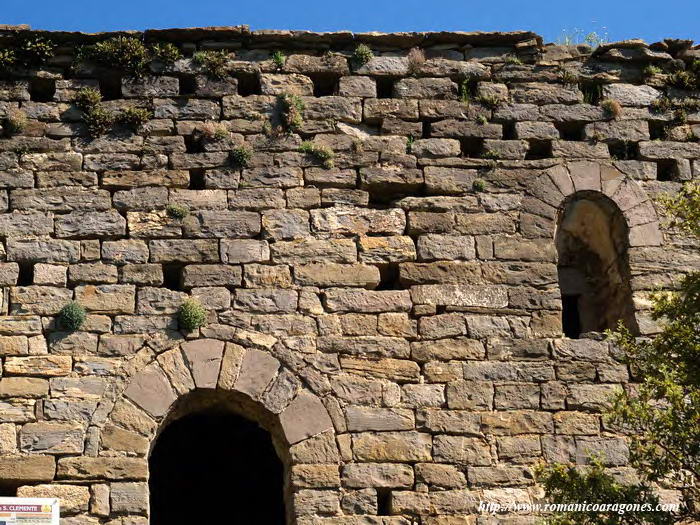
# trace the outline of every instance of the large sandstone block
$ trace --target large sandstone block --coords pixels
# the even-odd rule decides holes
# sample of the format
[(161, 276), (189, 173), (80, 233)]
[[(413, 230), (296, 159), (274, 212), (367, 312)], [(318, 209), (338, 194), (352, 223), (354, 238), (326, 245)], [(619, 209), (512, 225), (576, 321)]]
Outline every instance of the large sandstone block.
[(333, 288), (325, 291), (325, 304), (328, 310), (332, 312), (365, 312), (369, 313), (410, 311), (412, 305), (409, 291), (401, 290), (394, 291), (390, 290), (375, 291), (354, 289)]
[(414, 475), (413, 470), (409, 465), (386, 463), (376, 463), (366, 464), (356, 463), (344, 466), (342, 472), (342, 477), (344, 485), (348, 487), (355, 488), (377, 487), (378, 488), (408, 488), (412, 487), (414, 480)]
[(19, 434), (20, 449), (24, 452), (35, 453), (62, 454), (79, 454), (83, 452), (83, 444), (85, 433), (83, 426), (78, 424), (70, 423), (61, 423), (40, 422), (36, 423), (29, 423), (23, 426)]
[(56, 465), (54, 457), (41, 455), (31, 455), (27, 456), (0, 456), (0, 479), (7, 481), (14, 481), (24, 483), (31, 483), (53, 481), (56, 470)]
[(147, 480), (147, 460), (140, 458), (110, 457), (63, 457), (58, 460), (58, 467), (56, 473), (57, 479), (73, 479), (77, 480), (102, 479), (119, 481), (130, 480)]
[(430, 461), (432, 457), (432, 435), (413, 431), (402, 432), (362, 433), (354, 434), (352, 439), (353, 455), (357, 460), (375, 462), (400, 462)]
[(85, 486), (65, 484), (44, 484), (40, 485), (19, 487), (17, 491), (17, 497), (26, 498), (58, 498), (60, 501), (61, 514), (70, 515), (87, 511), (90, 500), (90, 492), (89, 487)]

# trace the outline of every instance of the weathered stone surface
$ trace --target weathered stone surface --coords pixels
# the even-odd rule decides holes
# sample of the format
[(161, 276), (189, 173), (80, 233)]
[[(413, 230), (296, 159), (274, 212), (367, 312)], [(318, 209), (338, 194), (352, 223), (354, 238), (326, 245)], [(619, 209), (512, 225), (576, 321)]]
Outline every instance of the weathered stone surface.
[(0, 457), (0, 476), (3, 480), (24, 483), (31, 483), (53, 481), (56, 470), (56, 465), (54, 457), (50, 456), (37, 455), (25, 456), (14, 456), (4, 455)]
[(17, 497), (26, 498), (59, 498), (61, 511), (62, 514), (70, 515), (87, 511), (90, 498), (90, 493), (89, 488), (85, 486), (64, 484), (44, 484), (33, 486), (24, 486), (17, 489)]

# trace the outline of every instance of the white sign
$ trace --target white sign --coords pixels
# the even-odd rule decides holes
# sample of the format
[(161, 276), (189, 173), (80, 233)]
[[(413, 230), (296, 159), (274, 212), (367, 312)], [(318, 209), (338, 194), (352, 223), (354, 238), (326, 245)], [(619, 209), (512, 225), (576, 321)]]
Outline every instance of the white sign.
[(0, 525), (59, 525), (59, 499), (55, 498), (20, 498), (0, 497)]

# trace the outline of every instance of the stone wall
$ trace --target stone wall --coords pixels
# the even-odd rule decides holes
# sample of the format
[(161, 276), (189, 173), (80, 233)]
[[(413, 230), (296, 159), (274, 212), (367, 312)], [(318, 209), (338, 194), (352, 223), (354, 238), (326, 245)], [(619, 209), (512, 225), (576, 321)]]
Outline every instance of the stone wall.
[[(641, 335), (654, 334), (647, 295), (700, 263), (689, 242), (659, 224), (653, 198), (700, 174), (698, 93), (667, 86), (670, 71), (700, 55), (690, 42), (668, 41), (648, 46), (638, 41), (600, 46), (594, 53), (585, 46), (546, 46), (533, 33), (327, 34), (248, 30), (244, 27), (151, 31), (133, 37), (177, 44), (185, 56), (170, 67), (154, 61), (140, 78), (87, 61), (72, 66), (76, 47), (114, 36), (31, 32), (17, 27), (0, 31), (0, 49), (30, 35), (57, 41), (56, 54), (38, 69), (14, 69), (0, 81), (0, 240), (2, 300), (0, 322), (0, 479), (6, 494), (63, 497), (64, 524), (142, 525), (148, 522), (148, 451), (179, 401), (192, 395), (228, 396), (236, 409), (270, 430), (287, 472), (289, 523), (304, 525), (439, 525), (535, 523), (534, 516), (479, 516), (478, 501), (534, 501), (539, 495), (532, 467), (541, 460), (585, 463), (592, 452), (600, 453), (613, 472), (631, 480), (626, 441), (602, 423), (600, 412), (610, 394), (631, 379), (617, 352), (594, 334), (582, 339), (563, 338), (555, 231), (564, 203), (579, 195), (604, 195), (623, 215), (628, 239), (621, 253)], [(135, 131), (115, 126), (107, 135), (89, 137), (84, 114), (72, 103), (78, 89), (100, 87), (103, 109), (148, 108), (153, 117)], [(179, 329), (176, 311), (187, 297), (197, 298), (207, 309), (207, 324), (194, 332)], [(191, 58), (195, 50), (227, 49), (226, 75), (218, 79)], [(72, 299), (89, 313), (80, 330), (66, 331), (55, 316)], [(358, 43), (368, 44), (375, 56), (363, 64), (351, 59)], [(244, 144), (252, 156), (243, 168), (231, 153)], [(324, 147), (325, 159), (300, 149), (303, 140)], [(285, 100), (301, 113), (285, 131)], [(187, 217), (175, 218), (167, 206), (186, 206)], [(20, 113), (28, 119), (18, 131), (10, 122)]]

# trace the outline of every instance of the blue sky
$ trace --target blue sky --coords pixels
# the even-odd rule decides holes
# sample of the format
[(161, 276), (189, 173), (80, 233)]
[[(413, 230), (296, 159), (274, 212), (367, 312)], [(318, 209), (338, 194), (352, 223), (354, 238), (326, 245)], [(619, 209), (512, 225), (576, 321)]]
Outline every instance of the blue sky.
[(667, 0), (663, 2), (647, 0), (479, 0), (432, 0), (343, 0), (176, 0), (0, 0), (0, 24), (28, 23), (35, 29), (76, 30), (91, 32), (111, 30), (248, 24), (253, 29), (305, 29), (317, 31), (348, 30), (357, 31), (502, 30), (528, 29), (543, 35), (546, 41), (556, 41), (563, 32), (590, 32), (607, 33), (609, 41), (637, 37), (650, 42), (669, 37), (700, 40), (700, 0)]

